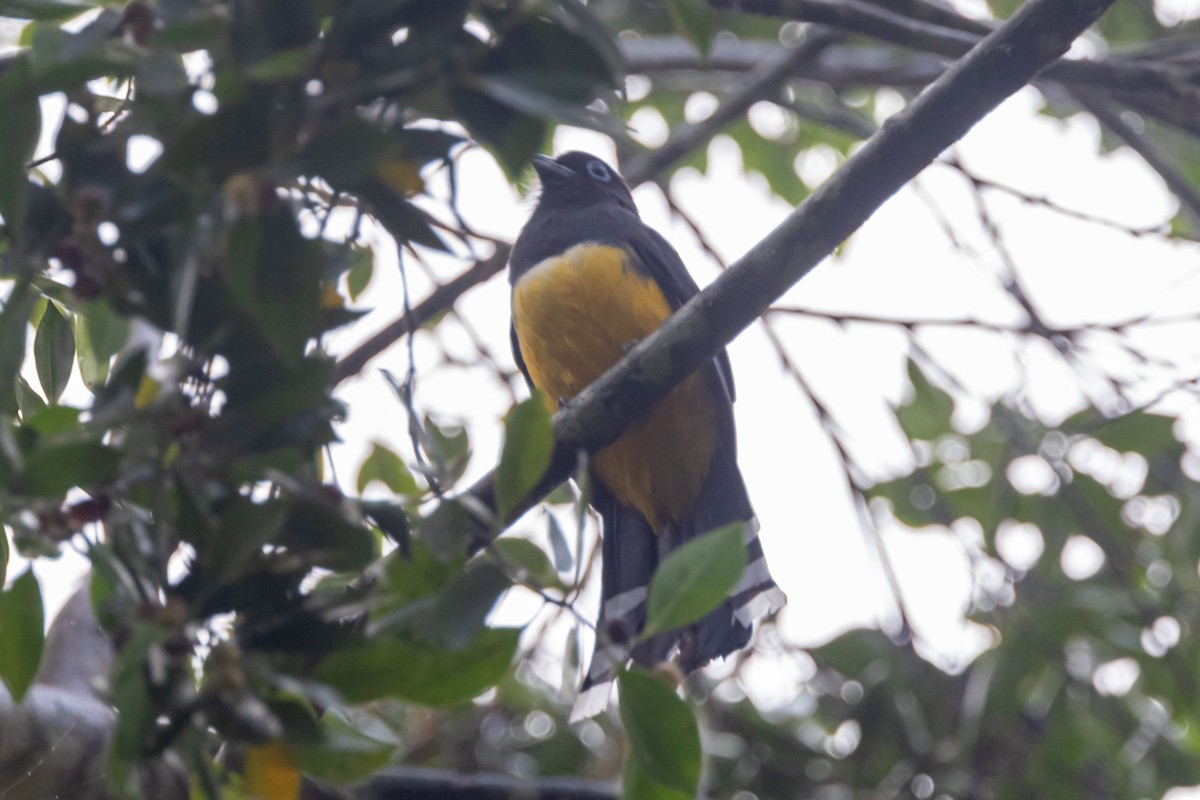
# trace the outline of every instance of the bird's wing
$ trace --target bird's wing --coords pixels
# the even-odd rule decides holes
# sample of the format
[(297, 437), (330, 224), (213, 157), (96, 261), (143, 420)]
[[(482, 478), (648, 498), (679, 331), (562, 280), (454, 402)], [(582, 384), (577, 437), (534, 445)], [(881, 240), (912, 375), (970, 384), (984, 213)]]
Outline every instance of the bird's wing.
[[(639, 222), (638, 230), (630, 236), (626, 244), (641, 269), (658, 283), (673, 310), (677, 310), (700, 291), (698, 286), (674, 248), (657, 231)], [(721, 383), (730, 403), (736, 398), (731, 366), (727, 351), (723, 346), (714, 356)]]

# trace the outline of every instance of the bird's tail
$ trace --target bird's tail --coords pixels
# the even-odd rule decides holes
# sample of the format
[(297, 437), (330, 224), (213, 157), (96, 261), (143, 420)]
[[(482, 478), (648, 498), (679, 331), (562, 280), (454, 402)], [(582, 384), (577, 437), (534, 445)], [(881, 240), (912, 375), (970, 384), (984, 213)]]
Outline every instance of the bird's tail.
[[(733, 459), (718, 459), (707, 479), (691, 517), (683, 524), (671, 524), (657, 534), (639, 512), (621, 505), (598, 486), (593, 504), (600, 513), (603, 527), (602, 562), (602, 594), (595, 651), (571, 715), (571, 721), (592, 717), (607, 706), (613, 679), (629, 659), (650, 667), (677, 654), (680, 668), (689, 673), (716, 658), (727, 656), (748, 645), (755, 620), (780, 608), (786, 599), (770, 575), (758, 536), (758, 524), (749, 503), (742, 480)], [(747, 567), (723, 604), (687, 627), (658, 634), (630, 649), (629, 644), (644, 627), (649, 584), (659, 562), (674, 550), (695, 537), (734, 521), (745, 524)]]

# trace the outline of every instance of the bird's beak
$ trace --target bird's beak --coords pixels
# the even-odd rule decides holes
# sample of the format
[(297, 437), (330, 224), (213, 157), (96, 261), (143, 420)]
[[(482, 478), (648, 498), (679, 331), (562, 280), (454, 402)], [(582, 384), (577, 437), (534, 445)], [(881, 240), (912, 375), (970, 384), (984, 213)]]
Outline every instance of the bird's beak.
[(569, 177), (574, 174), (572, 170), (549, 157), (542, 154), (535, 154), (532, 159), (532, 165), (534, 169), (543, 183), (557, 179), (561, 179)]

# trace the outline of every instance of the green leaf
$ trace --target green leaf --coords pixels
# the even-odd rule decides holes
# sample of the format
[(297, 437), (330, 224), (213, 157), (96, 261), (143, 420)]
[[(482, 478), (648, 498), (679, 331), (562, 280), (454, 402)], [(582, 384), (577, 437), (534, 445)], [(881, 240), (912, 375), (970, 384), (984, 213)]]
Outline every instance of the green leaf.
[(623, 137), (623, 131), (618, 120), (611, 116), (590, 110), (577, 101), (563, 99), (545, 90), (539, 85), (543, 81), (533, 81), (529, 75), (509, 73), (476, 78), (474, 85), (481, 93), (496, 102), (518, 111), (543, 119), (560, 121), (573, 125), (602, 132), (614, 137)]
[(689, 793), (681, 792), (666, 786), (654, 779), (646, 770), (637, 758), (628, 758), (625, 764), (622, 776), (621, 797), (627, 800), (694, 800), (694, 795)]
[(19, 493), (40, 497), (58, 497), (75, 487), (85, 487), (108, 483), (116, 478), (120, 457), (120, 452), (97, 442), (70, 442), (61, 444), (54, 444), (36, 449), (26, 460), (24, 469), (17, 478), (14, 489)]
[(76, 16), (95, 7), (95, 3), (72, 0), (3, 0), (0, 4), (0, 16), (12, 17), (18, 19), (41, 20), (63, 20)]
[(36, 370), (44, 393), (49, 403), (56, 403), (70, 378), (75, 358), (75, 342), (71, 324), (59, 310), (56, 303), (50, 301), (38, 325), (34, 342), (34, 353)]
[(316, 678), (338, 690), (347, 702), (358, 703), (385, 697), (393, 697), (425, 705), (440, 706), (469, 700), (493, 685), (506, 674), (515, 655), (520, 633), (520, 629), (486, 629), (466, 649), (455, 651), (433, 649), (393, 637), (380, 637), (334, 654), (323, 662), (316, 671)]
[(44, 612), (39, 583), (31, 568), (27, 568), (0, 597), (0, 677), (13, 695), (14, 700), (19, 701), (32, 683), (39, 666), (44, 642)]
[(1136, 452), (1148, 456), (1163, 452), (1178, 452), (1182, 456), (1182, 446), (1174, 432), (1176, 421), (1174, 417), (1142, 412), (1138, 412), (1107, 420), (1100, 420), (1098, 425), (1087, 433), (1105, 445), (1121, 452)]
[(46, 402), (22, 375), (18, 375), (16, 388), (17, 402), (23, 420), (28, 420), (46, 407)]
[(9, 549), (7, 533), (0, 529), (0, 587), (4, 586), (7, 579), (7, 568), (10, 554)]
[(25, 346), (28, 326), (27, 322), (37, 296), (31, 285), (24, 281), (17, 281), (13, 287), (4, 306), (0, 311), (0, 413), (15, 417), (19, 409), (16, 387), (18, 375), (25, 356)]
[(396, 751), (399, 744), (395, 735), (378, 717), (361, 710), (335, 706), (323, 712), (320, 722), (322, 740), (318, 743), (293, 745), (293, 751), (298, 765), (305, 774), (321, 780), (343, 783), (365, 778), (388, 763)]
[(4, 218), (10, 237), (20, 236), (23, 229), (29, 190), (27, 165), (32, 159), (41, 129), (41, 114), (38, 96), (27, 83), (30, 70), (27, 58), (20, 58), (0, 74), (0, 118), (4, 119), (4, 135), (0, 137), (0, 215)]
[(351, 301), (355, 301), (369, 285), (374, 272), (374, 254), (372, 249), (368, 247), (361, 247), (355, 246), (353, 250), (353, 259), (350, 267), (346, 274), (347, 288)]
[(632, 670), (622, 674), (618, 679), (621, 718), (630, 742), (633, 757), (649, 777), (666, 787), (692, 797), (696, 796), (701, 766), (701, 747), (697, 722), (689, 706), (672, 690), (655, 678), (643, 672)]
[(470, 457), (469, 437), (465, 428), (461, 426), (439, 426), (427, 415), (422, 430), (422, 444), (430, 459), (435, 477), (444, 484), (453, 484), (462, 476)]
[(367, 486), (373, 481), (380, 481), (394, 494), (412, 496), (419, 494), (419, 488), (415, 479), (400, 457), (382, 444), (374, 443), (370, 453), (359, 469), (356, 484), (357, 492), (361, 495)]
[(954, 405), (951, 396), (930, 383), (915, 361), (908, 359), (908, 375), (914, 389), (914, 397), (896, 410), (897, 420), (910, 439), (931, 441), (952, 431), (950, 420)]
[(505, 425), (505, 439), (494, 482), (497, 511), (504, 518), (536, 485), (549, 465), (554, 450), (553, 423), (549, 410), (540, 394), (536, 393), (532, 397), (514, 406), (509, 413)]
[(75, 339), (81, 377), (90, 391), (94, 391), (106, 381), (108, 375), (111, 357), (122, 350), (129, 341), (132, 326), (129, 320), (116, 314), (107, 301), (100, 300), (87, 304), (86, 309), (74, 315)]
[(746, 556), (743, 523), (734, 523), (702, 535), (682, 545), (660, 563), (651, 582), (647, 607), (647, 619), (644, 636), (676, 628), (700, 618), (720, 604), (737, 583), (746, 567)]
[(526, 539), (507, 537), (496, 540), (490, 547), (500, 558), (501, 566), (507, 569), (512, 565), (518, 566), (522, 574), (510, 576), (520, 581), (532, 580), (538, 588), (547, 588), (564, 589), (555, 569), (545, 551), (535, 543)]
[(408, 514), (402, 506), (384, 501), (364, 501), (362, 505), (362, 510), (383, 532), (390, 539), (397, 544), (402, 554), (408, 555), (411, 549), (411, 529)]
[(707, 58), (711, 47), (711, 41), (716, 28), (713, 10), (704, 0), (666, 0), (666, 5), (671, 21), (677, 32), (696, 46), (702, 57)]

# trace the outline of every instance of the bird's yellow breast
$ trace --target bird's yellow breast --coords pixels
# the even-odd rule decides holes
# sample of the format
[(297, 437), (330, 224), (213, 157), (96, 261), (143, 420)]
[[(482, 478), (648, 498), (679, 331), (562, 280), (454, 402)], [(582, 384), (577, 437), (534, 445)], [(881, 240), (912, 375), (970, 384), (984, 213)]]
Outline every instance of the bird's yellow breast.
[[(513, 321), (522, 356), (532, 382), (555, 407), (559, 401), (568, 401), (620, 359), (630, 347), (655, 330), (672, 312), (658, 284), (631, 269), (621, 248), (584, 243), (536, 265), (518, 279), (513, 290)], [(693, 506), (711, 462), (716, 442), (714, 397), (699, 372), (686, 379), (613, 443), (592, 457), (593, 471), (618, 501), (641, 512), (657, 532), (667, 523), (684, 521)]]

